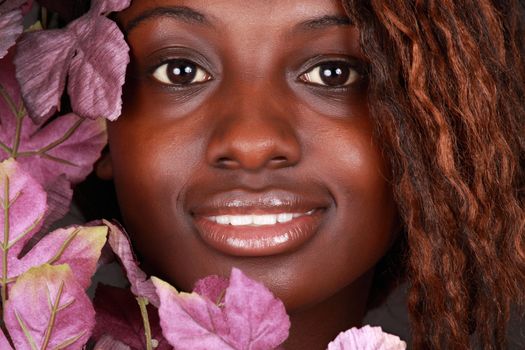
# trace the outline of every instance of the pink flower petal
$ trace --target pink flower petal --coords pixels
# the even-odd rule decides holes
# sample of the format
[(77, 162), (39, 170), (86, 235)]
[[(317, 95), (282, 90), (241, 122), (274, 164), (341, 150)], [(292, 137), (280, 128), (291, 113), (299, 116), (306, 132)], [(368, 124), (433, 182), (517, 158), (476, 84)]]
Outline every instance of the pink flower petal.
[(139, 264), (132, 251), (130, 240), (122, 228), (105, 220), (104, 219), (104, 224), (108, 226), (109, 230), (109, 235), (108, 242), (114, 252), (118, 257), (125, 271), (127, 277), (131, 284), (131, 291), (137, 296), (141, 296), (147, 298), (150, 303), (158, 307), (159, 303), (159, 299), (155, 290), (155, 287), (152, 282), (144, 272), (139, 268)]
[[(87, 341), (94, 325), (95, 313), (88, 297), (76, 280), (70, 268), (66, 265), (51, 266), (44, 265), (37, 268), (33, 268), (20, 277), (10, 290), (9, 300), (6, 304), (5, 315), (6, 326), (13, 340), (16, 349), (44, 348), (53, 349), (80, 349)], [(43, 345), (47, 334), (49, 335), (47, 347)]]
[(59, 107), (66, 80), (67, 71), (74, 54), (75, 44), (75, 38), (73, 34), (65, 30), (49, 30), (27, 33), (21, 37), (18, 43), (15, 64), (17, 68), (16, 76), (20, 84), (26, 107), (31, 118), (36, 121), (41, 122), (54, 114)]
[(9, 48), (15, 44), (17, 38), (22, 34), (23, 30), (23, 22), (22, 12), (19, 10), (16, 10), (3, 14), (0, 13), (0, 59), (4, 57), (7, 53)]
[(345, 332), (341, 332), (336, 338), (335, 340), (329, 343), (327, 350), (406, 350), (406, 343), (396, 336), (386, 333), (384, 333), (380, 327), (371, 327), (367, 325), (361, 328), (353, 328)]
[(126, 69), (129, 62), (128, 47), (124, 39), (123, 34), (114, 22), (102, 16), (92, 17), (84, 16), (71, 24), (70, 28), (76, 33), (78, 49), (71, 63), (69, 72), (68, 91), (73, 109), (76, 113), (85, 117), (93, 118), (104, 117), (110, 120), (116, 120), (121, 112), (121, 98)]

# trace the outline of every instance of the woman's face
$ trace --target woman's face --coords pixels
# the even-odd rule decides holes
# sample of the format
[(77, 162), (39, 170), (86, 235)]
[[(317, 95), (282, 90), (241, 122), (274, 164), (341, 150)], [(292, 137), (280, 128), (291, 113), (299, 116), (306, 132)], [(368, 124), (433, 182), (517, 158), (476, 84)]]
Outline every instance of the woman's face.
[(108, 124), (113, 174), (124, 222), (145, 265), (155, 274), (184, 289), (191, 289), (196, 280), (210, 274), (228, 275), (232, 267), (238, 267), (250, 276), (263, 282), (282, 299), (290, 310), (321, 302), (350, 286), (365, 287), (357, 281), (369, 278), (373, 267), (391, 245), (397, 223), (396, 207), (387, 181), (389, 170), (373, 137), (373, 128), (367, 105), (366, 62), (358, 45), (358, 30), (350, 24), (341, 5), (336, 0), (307, 0), (293, 1), (271, 0), (134, 0), (131, 7), (119, 15), (131, 48), (132, 61), (125, 89), (123, 114), (118, 121)]

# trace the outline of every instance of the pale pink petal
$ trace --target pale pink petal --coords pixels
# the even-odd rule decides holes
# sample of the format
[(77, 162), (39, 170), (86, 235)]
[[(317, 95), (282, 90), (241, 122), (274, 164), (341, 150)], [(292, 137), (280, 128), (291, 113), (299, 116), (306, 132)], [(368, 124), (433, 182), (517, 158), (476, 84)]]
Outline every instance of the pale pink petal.
[(167, 283), (153, 276), (152, 280), (157, 290), (160, 300), (159, 314), (164, 336), (172, 346), (181, 349), (208, 350), (221, 350), (236, 349), (241, 350), (241, 348), (236, 348), (225, 339), (228, 333), (227, 321), (219, 308), (208, 299), (200, 296), (195, 293), (180, 293)]
[(104, 17), (98, 16), (94, 17), (84, 16), (71, 24), (70, 29), (76, 32), (78, 49), (69, 69), (68, 91), (73, 109), (76, 113), (85, 117), (94, 118), (102, 117), (112, 120), (117, 119), (121, 112), (121, 98), (127, 64), (129, 63), (128, 46), (125, 41), (123, 34), (114, 22)]
[(155, 287), (152, 282), (144, 272), (140, 269), (139, 264), (133, 253), (130, 241), (127, 235), (122, 228), (105, 220), (104, 219), (104, 224), (108, 226), (109, 230), (109, 235), (108, 242), (114, 252), (118, 257), (125, 271), (127, 277), (131, 284), (131, 291), (137, 296), (141, 296), (147, 298), (149, 302), (158, 307), (159, 303), (159, 299), (155, 290)]
[[(118, 340), (134, 349), (145, 349), (145, 337), (143, 321), (137, 301), (133, 294), (127, 289), (118, 288), (99, 284), (97, 288), (94, 303), (96, 314), (96, 325), (93, 332), (93, 337), (95, 340), (102, 338), (106, 335)], [(149, 305), (147, 307), (151, 333), (154, 340), (157, 345), (156, 350), (171, 350), (172, 348), (167, 341), (163, 338), (157, 311), (153, 306)]]
[(342, 332), (337, 336), (335, 340), (329, 343), (327, 350), (406, 350), (406, 343), (396, 336), (386, 333), (384, 333), (380, 327), (371, 327), (367, 325), (361, 328), (352, 328), (346, 332)]
[(121, 342), (116, 340), (110, 336), (108, 335), (104, 335), (106, 336), (101, 337), (99, 341), (95, 344), (94, 349), (95, 350), (132, 350), (130, 347)]
[(211, 301), (217, 304), (223, 302), (224, 297), (226, 289), (229, 284), (229, 280), (221, 276), (214, 275), (198, 280), (195, 285), (193, 292), (206, 297)]
[(234, 268), (231, 273), (230, 280), (230, 284), (226, 291), (224, 307), (224, 314), (227, 319), (230, 330), (230, 335), (228, 339), (240, 349), (248, 348), (254, 350), (274, 349), (287, 339), (290, 326), (290, 321), (285, 309), (284, 304), (278, 299), (263, 285), (246, 277), (240, 270)]
[[(4, 245), (8, 247), (7, 252), (8, 257), (16, 257), (22, 249), (24, 245), (39, 229), (42, 224), (44, 215), (46, 208), (46, 194), (40, 185), (27, 173), (21, 170), (17, 163), (13, 159), (9, 159), (0, 163), (0, 200), (4, 208), (9, 208), (6, 210), (0, 210), (0, 239)], [(8, 242), (3, 242), (5, 236)], [(6, 226), (6, 218), (9, 224)]]
[(5, 350), (13, 350), (3, 331), (1, 329), (0, 331), (0, 349)]
[[(88, 297), (67, 265), (60, 265), (54, 266), (44, 265), (37, 268), (33, 268), (20, 277), (12, 287), (10, 293), (5, 312), (5, 323), (15, 345), (15, 349), (30, 349), (32, 343), (34, 348), (61, 349), (80, 349), (87, 341), (94, 325), (95, 313)], [(50, 334), (46, 348), (43, 345), (46, 332)]]
[(59, 107), (65, 84), (68, 67), (74, 54), (75, 44), (75, 36), (68, 31), (60, 29), (61, 30), (48, 30), (28, 33), (22, 36), (18, 43), (15, 64), (17, 68), (16, 75), (20, 84), (26, 107), (31, 118), (40, 122), (53, 114)]
[(65, 229), (59, 229), (47, 235), (29, 252), (24, 257), (19, 260), (15, 258), (9, 261), (10, 271), (10, 277), (14, 277), (23, 273), (32, 267), (47, 263), (52, 265), (67, 264), (71, 267), (72, 271), (82, 288), (87, 289), (91, 282), (91, 277), (95, 273), (96, 265), (102, 249), (106, 241), (107, 227), (103, 226), (89, 227), (83, 227), (78, 226)]
[(9, 48), (13, 46), (18, 38), (23, 32), (22, 13), (20, 10), (16, 10), (3, 14), (0, 13), (0, 59), (4, 57), (7, 53)]
[(92, 11), (96, 14), (108, 14), (108, 13), (121, 11), (130, 6), (131, 0), (92, 0)]

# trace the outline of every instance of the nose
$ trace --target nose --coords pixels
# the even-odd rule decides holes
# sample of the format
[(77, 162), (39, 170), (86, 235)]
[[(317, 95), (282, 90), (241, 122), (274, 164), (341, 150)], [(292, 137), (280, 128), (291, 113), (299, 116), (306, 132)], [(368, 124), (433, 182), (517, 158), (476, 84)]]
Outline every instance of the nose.
[(216, 109), (223, 112), (215, 120), (214, 129), (207, 145), (206, 156), (208, 163), (214, 167), (226, 169), (242, 169), (250, 171), (258, 171), (262, 169), (277, 169), (295, 166), (301, 158), (301, 149), (299, 141), (294, 125), (294, 117), (287, 111), (285, 101), (272, 100), (263, 89), (257, 90), (252, 88), (242, 92), (242, 89), (236, 89), (234, 97), (222, 96), (221, 101), (221, 106)]

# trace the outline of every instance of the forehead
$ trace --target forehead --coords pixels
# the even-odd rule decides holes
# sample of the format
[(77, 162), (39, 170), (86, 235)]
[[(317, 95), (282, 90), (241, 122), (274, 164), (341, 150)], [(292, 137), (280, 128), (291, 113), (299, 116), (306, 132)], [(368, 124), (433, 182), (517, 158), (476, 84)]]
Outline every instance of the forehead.
[[(341, 1), (337, 0), (212, 0), (133, 0), (132, 5), (119, 16), (125, 27), (135, 26), (144, 19), (149, 20), (153, 17), (161, 17), (166, 14), (155, 10), (162, 9), (166, 10), (171, 8), (179, 10), (171, 13), (172, 17), (180, 20), (209, 25), (219, 31), (227, 26), (229, 31), (240, 30), (248, 25), (252, 28), (258, 27), (262, 30), (276, 28), (293, 27), (302, 22), (307, 23), (317, 20), (312, 26), (323, 25), (323, 18), (325, 23), (346, 17)], [(154, 14), (148, 18), (143, 17)]]

